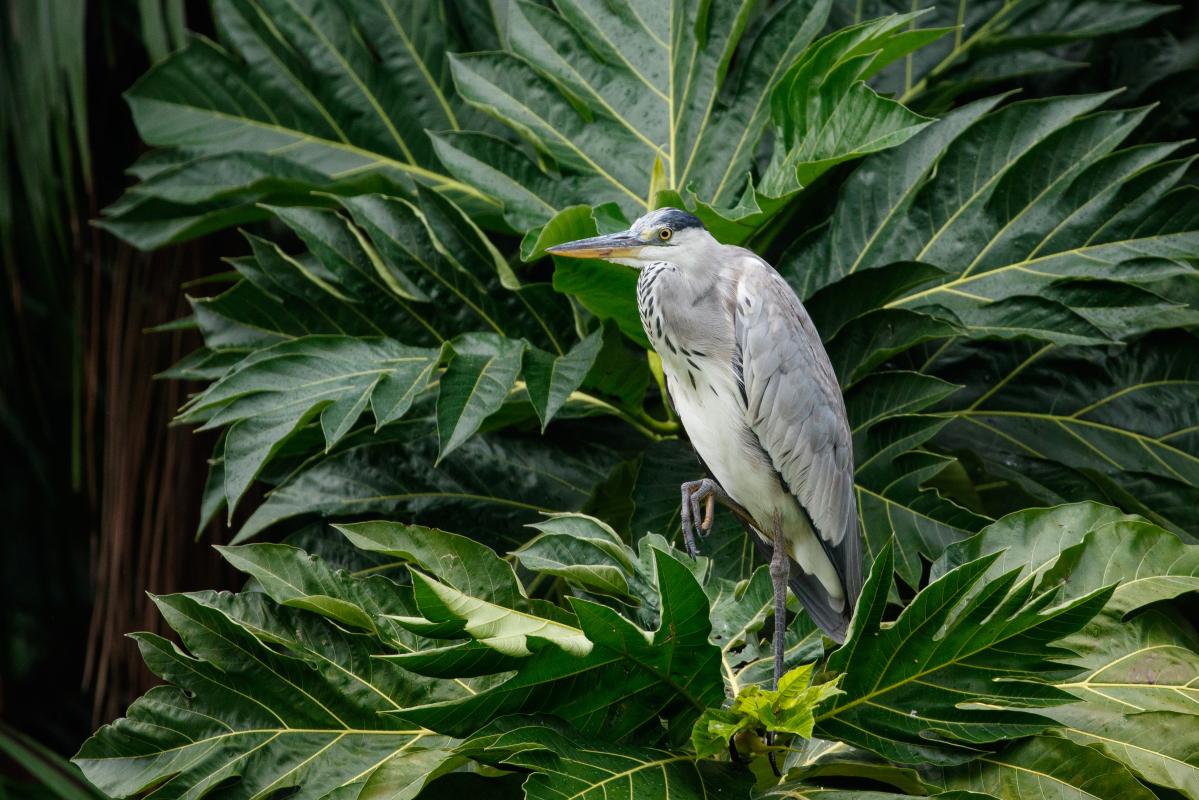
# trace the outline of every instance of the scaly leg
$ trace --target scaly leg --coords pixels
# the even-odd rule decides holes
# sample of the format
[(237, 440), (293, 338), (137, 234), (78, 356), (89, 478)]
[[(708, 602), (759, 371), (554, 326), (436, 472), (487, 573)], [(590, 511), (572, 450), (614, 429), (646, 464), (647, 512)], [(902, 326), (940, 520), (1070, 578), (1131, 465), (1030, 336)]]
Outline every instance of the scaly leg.
[(788, 586), (790, 561), (782, 529), (780, 515), (776, 512), (773, 519), (773, 549), (769, 572), (772, 578), (774, 597), (774, 635), (773, 639), (774, 673), (773, 688), (777, 690), (779, 681), (783, 673), (786, 625), (786, 595)]
[[(754, 524), (749, 512), (732, 499), (714, 479), (704, 478), (700, 480), (683, 483), (681, 487), (681, 518), (684, 541), (689, 554), (694, 558), (698, 555), (697, 536), (706, 536), (710, 531), (714, 522), (715, 503), (719, 502), (729, 508), (746, 526)], [(701, 503), (705, 513), (701, 514)]]
[[(769, 571), (773, 583), (774, 599), (774, 633), (772, 642), (774, 662), (773, 689), (777, 690), (783, 673), (784, 663), (786, 624), (786, 595), (788, 586), (790, 561), (782, 528), (780, 514), (776, 511), (773, 517), (773, 548)], [(770, 750), (768, 757), (772, 769), (776, 775), (780, 775), (775, 756), (775, 752)], [(767, 745), (773, 745), (774, 736), (772, 731), (767, 733)]]

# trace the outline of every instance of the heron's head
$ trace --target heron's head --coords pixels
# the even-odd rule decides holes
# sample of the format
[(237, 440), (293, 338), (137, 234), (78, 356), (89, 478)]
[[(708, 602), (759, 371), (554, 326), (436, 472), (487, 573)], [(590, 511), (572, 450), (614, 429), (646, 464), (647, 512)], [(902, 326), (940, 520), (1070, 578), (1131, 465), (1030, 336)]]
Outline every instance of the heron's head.
[(578, 258), (597, 258), (638, 268), (656, 261), (684, 263), (715, 241), (698, 217), (679, 209), (667, 207), (649, 212), (635, 221), (628, 230), (574, 241), (548, 248), (547, 252), (560, 256)]

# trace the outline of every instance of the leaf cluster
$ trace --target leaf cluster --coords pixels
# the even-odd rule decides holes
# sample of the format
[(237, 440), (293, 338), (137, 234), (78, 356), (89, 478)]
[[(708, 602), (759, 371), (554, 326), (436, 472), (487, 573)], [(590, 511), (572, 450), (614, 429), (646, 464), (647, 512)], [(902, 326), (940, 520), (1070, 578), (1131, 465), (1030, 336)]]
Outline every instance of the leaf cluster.
[[(128, 93), (136, 123), (153, 150), (133, 168), (139, 182), (104, 215), (103, 227), (146, 248), (244, 224), (245, 249), (191, 301), (204, 346), (167, 374), (204, 384), (180, 412), (180, 423), (221, 431), (205, 492), (205, 524), (223, 510), (239, 530), (223, 557), (250, 577), (244, 591), (155, 598), (181, 643), (137, 635), (146, 664), (166, 681), (85, 744), (77, 763), (109, 795), (433, 798), (472, 789), (494, 796), (813, 797), (1199, 797), (1193, 736), (1198, 635), (1183, 611), (1197, 581), (1199, 209), (1187, 143), (1146, 140), (1154, 109), (1124, 107), (1112, 91), (1026, 99), (1001, 91), (1071, 65), (1075, 50), (1168, 13), (1157, 3), (971, 2), (928, 11), (818, 0), (678, 2), (652, 15), (642, 3), (225, 0), (214, 4), (217, 41), (196, 37), (154, 67)], [(552, 244), (622, 228), (647, 209), (670, 204), (692, 209), (718, 238), (762, 251), (804, 299), (841, 380), (853, 438), (856, 492), (870, 574), (846, 644), (833, 650), (801, 611), (788, 620), (783, 686), (769, 690), (771, 589), (754, 540), (722, 516), (694, 562), (677, 551), (679, 483), (701, 473), (666, 397), (660, 364), (641, 331), (631, 271), (617, 265), (546, 258)], [(767, 728), (783, 733), (785, 780), (725, 760), (727, 737)], [(239, 544), (267, 534), (291, 544)]]

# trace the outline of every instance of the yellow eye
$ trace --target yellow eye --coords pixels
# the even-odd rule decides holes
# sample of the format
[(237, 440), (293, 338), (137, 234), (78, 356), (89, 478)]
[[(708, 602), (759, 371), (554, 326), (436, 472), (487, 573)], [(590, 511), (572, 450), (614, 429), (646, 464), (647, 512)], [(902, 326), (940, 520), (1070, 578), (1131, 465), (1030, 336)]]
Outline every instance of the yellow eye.
[(663, 227), (659, 232), (659, 236), (661, 240), (666, 241), (670, 239), (673, 233), (671, 229), (667, 227)]

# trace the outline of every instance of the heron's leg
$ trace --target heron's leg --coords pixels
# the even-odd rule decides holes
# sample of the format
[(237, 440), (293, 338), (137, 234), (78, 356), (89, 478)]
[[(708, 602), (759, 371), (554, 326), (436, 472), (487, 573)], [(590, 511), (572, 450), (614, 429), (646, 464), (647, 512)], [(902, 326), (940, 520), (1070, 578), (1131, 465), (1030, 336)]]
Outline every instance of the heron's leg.
[(773, 688), (777, 689), (783, 671), (786, 625), (786, 593), (788, 588), (790, 563), (779, 514), (776, 510), (773, 520), (773, 549), (769, 572), (772, 578), (774, 595), (774, 636), (773, 640), (774, 670)]
[[(709, 533), (714, 521), (714, 502), (719, 502), (731, 510), (745, 524), (752, 526), (753, 522), (748, 512), (728, 495), (716, 481), (710, 478), (704, 478), (700, 480), (687, 482), (681, 485), (681, 520), (684, 539), (688, 552), (693, 558), (698, 555), (697, 536), (704, 536)], [(701, 514), (701, 503), (704, 507)]]
[[(788, 586), (790, 563), (782, 527), (780, 513), (776, 511), (772, 520), (773, 527), (772, 554), (769, 570), (773, 585), (774, 597), (774, 634), (772, 639), (774, 664), (773, 689), (777, 690), (783, 672), (786, 628), (786, 594)], [(776, 775), (780, 774), (775, 758), (775, 752), (770, 750), (768, 757), (772, 769)], [(767, 744), (772, 746), (774, 739), (773, 730), (767, 733)]]

